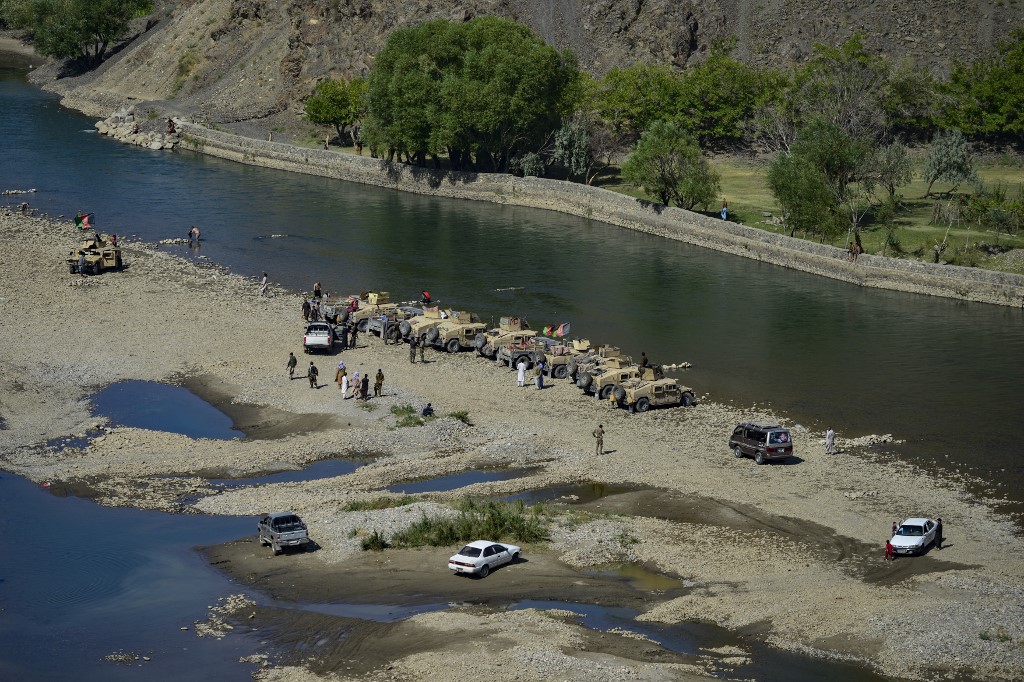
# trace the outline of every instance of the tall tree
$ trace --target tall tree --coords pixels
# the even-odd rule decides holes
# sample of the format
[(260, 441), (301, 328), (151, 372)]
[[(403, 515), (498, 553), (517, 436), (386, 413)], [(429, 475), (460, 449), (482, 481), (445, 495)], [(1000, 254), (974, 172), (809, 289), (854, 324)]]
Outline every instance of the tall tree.
[(953, 184), (951, 191), (955, 191), (963, 181), (974, 180), (977, 176), (971, 156), (968, 149), (966, 140), (961, 132), (957, 130), (937, 133), (933, 140), (922, 171), (922, 177), (928, 184), (924, 196), (930, 195), (934, 183), (941, 180)]
[(127, 34), (131, 20), (152, 11), (152, 0), (5, 0), (2, 8), (6, 21), (13, 27), (26, 30), (33, 36), (35, 49), (42, 54), (57, 58), (83, 58), (95, 65), (102, 61), (110, 44), (119, 40)]
[(644, 132), (635, 148), (622, 167), (622, 176), (626, 181), (639, 186), (647, 193), (658, 197), (663, 205), (673, 202), (678, 206), (691, 210), (698, 206), (706, 206), (718, 195), (720, 178), (711, 168), (694, 139), (675, 124), (665, 121), (657, 121)]
[(1019, 135), (1024, 133), (1024, 29), (1017, 29), (1009, 38), (998, 43), (996, 54), (978, 59), (971, 64), (955, 63), (947, 91), (952, 96), (943, 118), (944, 127), (958, 129), (968, 134), (997, 135)]
[(316, 124), (334, 126), (339, 140), (343, 138), (346, 129), (361, 120), (366, 111), (366, 84), (364, 79), (356, 78), (349, 81), (330, 80), (319, 83), (314, 92), (304, 103), (304, 114), (306, 119)]

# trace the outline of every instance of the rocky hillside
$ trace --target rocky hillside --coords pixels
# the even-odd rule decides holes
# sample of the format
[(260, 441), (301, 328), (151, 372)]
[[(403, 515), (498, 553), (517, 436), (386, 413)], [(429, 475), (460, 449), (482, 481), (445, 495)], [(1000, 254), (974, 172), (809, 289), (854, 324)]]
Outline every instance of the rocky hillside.
[(458, 3), (423, 0), (183, 0), (164, 3), (148, 23), (140, 23), (139, 35), (98, 70), (85, 76), (56, 78), (56, 67), (41, 69), (34, 77), (66, 96), (69, 104), (100, 116), (126, 102), (165, 100), (164, 108), (220, 123), (287, 118), (319, 79), (364, 74), (392, 29), (434, 18), (462, 20), (489, 13), (524, 22), (555, 46), (573, 51), (584, 68), (596, 73), (638, 61), (665, 63), (681, 68), (702, 59), (714, 41), (732, 35), (739, 37), (737, 56), (750, 62), (778, 65), (792, 64), (806, 57), (816, 42), (836, 44), (862, 29), (871, 48), (941, 73), (957, 58), (968, 59), (990, 48), (996, 40), (1024, 24), (1024, 0), (918, 0), (914, 2), (864, 2), (856, 0), (530, 0), (466, 0)]

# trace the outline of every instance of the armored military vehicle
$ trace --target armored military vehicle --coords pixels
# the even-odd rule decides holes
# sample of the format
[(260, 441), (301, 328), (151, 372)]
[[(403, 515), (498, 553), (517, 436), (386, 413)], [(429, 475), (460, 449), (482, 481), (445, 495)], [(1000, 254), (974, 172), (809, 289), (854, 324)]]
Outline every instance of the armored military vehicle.
[(498, 327), (477, 335), (474, 344), (479, 354), (490, 359), (496, 359), (499, 348), (505, 345), (514, 344), (518, 345), (536, 337), (537, 332), (529, 329), (529, 324), (516, 317), (501, 317)]
[(606, 358), (605, 364), (588, 372), (581, 372), (575, 384), (587, 394), (593, 394), (601, 399), (607, 400), (617, 386), (633, 379), (640, 379), (648, 376), (650, 381), (664, 377), (660, 367), (654, 366), (642, 368), (628, 363), (618, 358)]
[(567, 367), (568, 376), (576, 381), (584, 374), (605, 366), (610, 359), (627, 365), (632, 362), (631, 358), (623, 355), (618, 347), (607, 345), (602, 345), (580, 354), (569, 361)]
[(351, 296), (346, 299), (346, 306), (347, 316), (339, 314), (338, 321), (356, 325), (359, 332), (364, 333), (368, 331), (370, 319), (375, 317), (380, 318), (383, 314), (394, 313), (399, 307), (397, 303), (391, 303), (389, 299), (389, 292), (364, 292), (357, 297)]
[(488, 327), (475, 314), (465, 311), (449, 311), (449, 317), (427, 331), (426, 336), (427, 342), (436, 347), (453, 353), (472, 348), (477, 336), (484, 333)]
[(420, 314), (399, 322), (399, 326), (400, 339), (407, 341), (427, 335), (429, 331), (451, 317), (450, 311), (441, 311), (437, 306), (433, 307), (424, 307)]
[(386, 310), (379, 315), (368, 317), (365, 331), (375, 334), (391, 343), (397, 343), (402, 339), (401, 323), (422, 314), (422, 309), (405, 305), (399, 305), (395, 308)]
[(76, 250), (70, 252), (66, 261), (71, 274), (96, 275), (108, 270), (120, 270), (123, 266), (122, 256), (120, 248), (105, 240), (97, 233), (93, 237), (82, 242)]
[(563, 342), (549, 345), (546, 351), (544, 361), (544, 373), (553, 378), (563, 379), (568, 377), (570, 364), (576, 359), (588, 354), (591, 350), (590, 340), (580, 339), (567, 343)]
[(693, 389), (679, 385), (676, 380), (668, 378), (653, 378), (654, 372), (641, 371), (641, 378), (628, 380), (613, 388), (612, 395), (619, 405), (640, 412), (646, 412), (652, 407), (681, 405), (687, 407), (692, 406), (695, 401)]

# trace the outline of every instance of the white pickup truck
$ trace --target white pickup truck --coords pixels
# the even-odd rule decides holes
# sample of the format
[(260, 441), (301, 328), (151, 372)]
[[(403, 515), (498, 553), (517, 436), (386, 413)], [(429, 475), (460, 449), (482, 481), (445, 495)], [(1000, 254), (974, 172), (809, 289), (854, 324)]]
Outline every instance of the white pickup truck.
[(316, 350), (328, 352), (332, 350), (335, 337), (334, 327), (330, 324), (326, 322), (313, 322), (308, 324), (304, 334), (303, 345), (305, 352), (309, 353)]
[(275, 555), (280, 555), (285, 547), (298, 546), (304, 548), (310, 541), (306, 526), (298, 516), (292, 512), (265, 514), (258, 523), (258, 540), (261, 546), (271, 546)]

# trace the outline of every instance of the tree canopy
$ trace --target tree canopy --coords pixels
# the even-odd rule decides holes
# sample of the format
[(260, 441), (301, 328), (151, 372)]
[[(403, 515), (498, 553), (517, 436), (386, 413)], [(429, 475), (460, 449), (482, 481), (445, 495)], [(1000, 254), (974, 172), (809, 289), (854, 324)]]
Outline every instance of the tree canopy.
[(1009, 39), (998, 43), (996, 54), (986, 58), (979, 59), (970, 64), (956, 63), (946, 92), (951, 98), (943, 116), (944, 127), (958, 129), (968, 134), (1010, 134), (1019, 135), (1024, 133), (1024, 29), (1017, 29)]
[(663, 205), (673, 202), (678, 206), (691, 210), (698, 206), (706, 206), (718, 195), (720, 178), (711, 168), (694, 139), (675, 124), (667, 121), (656, 121), (644, 132), (635, 148), (622, 167), (622, 176), (628, 182), (642, 187), (647, 193), (658, 197)]
[(306, 119), (317, 124), (334, 126), (337, 132), (338, 138), (342, 138), (347, 127), (354, 125), (362, 119), (366, 109), (366, 81), (360, 77), (348, 81), (340, 81), (330, 80), (319, 83), (314, 92), (304, 103), (304, 114)]
[(84, 58), (93, 63), (101, 62), (109, 45), (127, 35), (130, 21), (152, 11), (152, 0), (4, 0), (0, 8), (7, 23), (12, 27), (25, 30), (32, 36), (36, 50), (42, 54), (57, 58)]
[(557, 52), (521, 24), (494, 17), (481, 17), (460, 24), (439, 19), (393, 32), (377, 57), (368, 79), (366, 135), (372, 149), (391, 149), (422, 161), (425, 155), (447, 151), (454, 167), (480, 167), (495, 171), (505, 170), (510, 160), (522, 153), (535, 150), (560, 126), (563, 116), (571, 112), (580, 96), (580, 76), (575, 60), (569, 52)]

